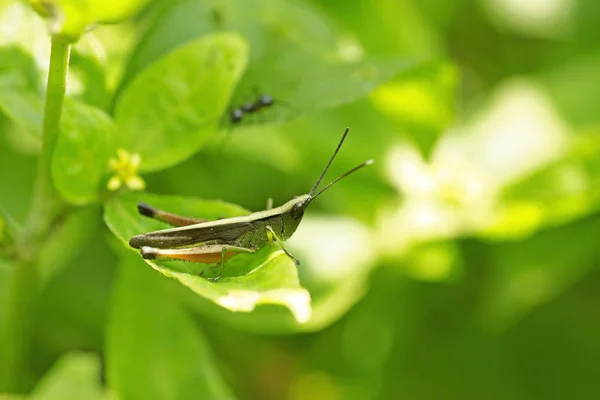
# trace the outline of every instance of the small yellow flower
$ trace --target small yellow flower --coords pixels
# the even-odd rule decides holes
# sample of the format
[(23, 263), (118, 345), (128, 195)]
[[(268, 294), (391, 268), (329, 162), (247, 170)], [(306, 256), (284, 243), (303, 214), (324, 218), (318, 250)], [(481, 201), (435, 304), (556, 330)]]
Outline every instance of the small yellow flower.
[(123, 149), (117, 149), (117, 157), (109, 159), (109, 168), (115, 173), (109, 180), (107, 184), (108, 191), (116, 191), (124, 185), (131, 190), (143, 190), (145, 187), (145, 183), (138, 173), (141, 162), (141, 158), (139, 154), (135, 153), (130, 153)]

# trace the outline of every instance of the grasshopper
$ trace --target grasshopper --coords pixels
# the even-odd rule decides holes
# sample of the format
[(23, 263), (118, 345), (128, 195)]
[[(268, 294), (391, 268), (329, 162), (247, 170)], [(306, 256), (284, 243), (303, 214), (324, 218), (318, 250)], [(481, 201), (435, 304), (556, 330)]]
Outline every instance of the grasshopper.
[[(318, 187), (341, 147), (349, 131), (347, 127), (330, 160), (309, 193), (294, 197), (280, 207), (272, 208), (272, 201), (269, 202), (266, 210), (256, 212), (243, 216), (221, 219), (211, 221), (174, 214), (152, 207), (145, 203), (138, 203), (138, 210), (141, 215), (162, 221), (177, 227), (136, 235), (129, 240), (130, 247), (140, 249), (142, 258), (152, 260), (179, 260), (220, 265), (220, 272), (216, 278), (206, 278), (212, 280), (217, 280), (222, 276), (224, 263), (236, 254), (254, 252), (268, 243), (276, 242), (287, 255), (299, 266), (298, 260), (286, 249), (283, 242), (292, 236), (300, 223), (307, 207), (312, 201), (338, 181), (365, 166), (372, 164), (374, 160), (369, 160), (348, 171), (317, 192)], [(204, 271), (200, 274), (204, 276)]]

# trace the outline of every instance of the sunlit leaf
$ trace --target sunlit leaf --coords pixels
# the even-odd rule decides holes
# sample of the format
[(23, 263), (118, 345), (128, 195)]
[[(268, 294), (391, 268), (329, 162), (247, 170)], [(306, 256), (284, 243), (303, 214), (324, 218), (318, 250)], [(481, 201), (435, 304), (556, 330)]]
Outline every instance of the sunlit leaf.
[(109, 386), (121, 397), (127, 399), (171, 398), (176, 399), (200, 398), (215, 399), (233, 399), (231, 391), (227, 388), (215, 366), (206, 343), (196, 328), (194, 323), (169, 296), (165, 280), (145, 266), (143, 262), (133, 254), (127, 254), (123, 260), (114, 292), (110, 318), (108, 325), (106, 354), (107, 360), (107, 378)]
[(182, 161), (194, 154), (214, 132), (221, 116), (225, 110), (231, 93), (246, 66), (248, 51), (246, 43), (240, 36), (230, 33), (224, 33), (205, 37), (183, 45), (150, 66), (133, 80), (120, 97), (115, 110), (115, 120), (122, 134), (119, 144), (126, 150), (138, 153), (142, 156), (141, 170), (148, 171), (162, 169)]
[(99, 195), (100, 185), (108, 167), (108, 159), (115, 152), (116, 130), (114, 124), (108, 115), (102, 111), (93, 107), (73, 101), (65, 103), (65, 108), (61, 120), (61, 132), (55, 147), (52, 164), (52, 174), (56, 187), (69, 202), (80, 205), (95, 201)]
[(98, 355), (79, 353), (71, 353), (62, 357), (54, 364), (52, 368), (40, 381), (35, 388), (30, 398), (36, 400), (60, 400), (69, 398), (73, 399), (90, 400), (110, 399), (109, 395), (102, 386), (100, 381), (101, 375), (101, 365)]
[[(222, 307), (233, 311), (252, 312), (258, 304), (275, 304), (287, 307), (298, 322), (305, 322), (311, 317), (310, 294), (300, 286), (296, 267), (292, 260), (275, 246), (266, 246), (254, 254), (241, 254), (234, 257), (224, 265), (224, 277), (214, 283), (200, 276), (201, 272), (209, 266), (205, 264), (173, 261), (152, 261), (146, 260), (149, 265), (166, 276), (174, 278), (197, 294), (208, 299)], [(133, 235), (168, 227), (166, 225), (139, 215), (136, 206), (139, 201), (143, 201), (156, 207), (180, 214), (207, 219), (244, 215), (248, 212), (237, 206), (218, 201), (196, 200), (186, 198), (127, 193), (113, 199), (106, 205), (105, 220), (110, 229), (129, 247), (128, 242)]]

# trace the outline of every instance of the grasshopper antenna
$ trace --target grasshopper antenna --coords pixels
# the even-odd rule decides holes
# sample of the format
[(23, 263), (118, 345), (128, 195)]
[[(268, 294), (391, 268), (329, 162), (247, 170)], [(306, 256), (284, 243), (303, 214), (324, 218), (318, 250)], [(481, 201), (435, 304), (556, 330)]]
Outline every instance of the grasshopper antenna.
[[(320, 176), (315, 184), (312, 188), (309, 194), (312, 198), (312, 196), (317, 189), (320, 183), (324, 177), (328, 169), (332, 163), (337, 154), (341, 147), (348, 133), (350, 128), (348, 127), (347, 127), (344, 132), (342, 137), (339, 143), (327, 165)], [(354, 170), (353, 170), (344, 175), (344, 176), (352, 172), (354, 172)], [(340, 179), (341, 179), (341, 177), (336, 180), (336, 181)], [(319, 192), (320, 193), (323, 191)]]
[(374, 159), (370, 159), (348, 171), (337, 178), (322, 189), (316, 194), (310, 198), (310, 201), (314, 200), (317, 197), (326, 190), (340, 180), (351, 174), (364, 167), (370, 165), (374, 163)]

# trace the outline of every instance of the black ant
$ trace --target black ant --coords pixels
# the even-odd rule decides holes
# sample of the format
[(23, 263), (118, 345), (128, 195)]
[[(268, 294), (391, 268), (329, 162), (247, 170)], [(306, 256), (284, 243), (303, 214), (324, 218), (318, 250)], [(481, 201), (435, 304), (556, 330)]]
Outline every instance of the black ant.
[(275, 104), (275, 100), (272, 96), (264, 94), (260, 94), (255, 101), (251, 102), (247, 102), (243, 104), (239, 107), (234, 108), (230, 113), (230, 123), (235, 124), (240, 123), (244, 118), (246, 114), (252, 114), (257, 113), (261, 110), (269, 107)]

